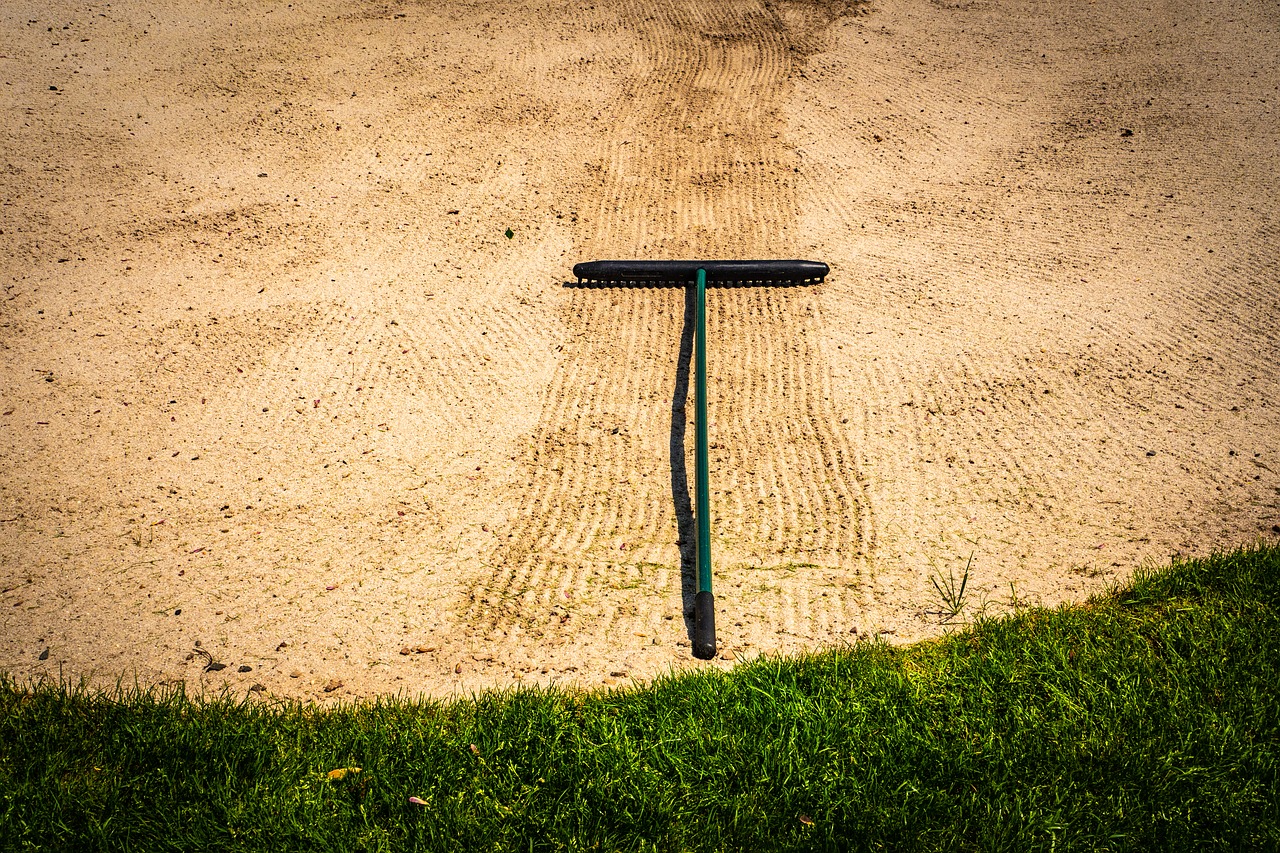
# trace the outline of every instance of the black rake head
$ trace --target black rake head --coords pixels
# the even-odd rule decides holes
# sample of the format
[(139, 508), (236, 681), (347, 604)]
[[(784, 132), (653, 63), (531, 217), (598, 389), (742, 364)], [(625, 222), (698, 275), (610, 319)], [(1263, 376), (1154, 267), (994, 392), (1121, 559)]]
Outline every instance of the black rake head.
[(705, 270), (707, 284), (747, 286), (813, 284), (822, 282), (830, 270), (826, 263), (806, 260), (601, 260), (575, 264), (572, 270), (580, 286), (639, 285), (643, 286), (674, 285), (681, 286), (693, 283), (698, 269)]

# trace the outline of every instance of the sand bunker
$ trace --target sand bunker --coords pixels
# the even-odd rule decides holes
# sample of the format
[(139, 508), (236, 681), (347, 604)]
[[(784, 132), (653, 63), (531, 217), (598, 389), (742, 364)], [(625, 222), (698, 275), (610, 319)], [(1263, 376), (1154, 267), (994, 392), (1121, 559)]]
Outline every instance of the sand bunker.
[[(971, 569), (964, 616), (1083, 599), (1139, 564), (1246, 542), (1280, 529), (1279, 312), (1280, 24), (1268, 4), (894, 0), (462, 3), (458, 2), (9, 3), (0, 26), (0, 248), (5, 253), (0, 329), (0, 668), (17, 678), (136, 679), (298, 698), (458, 692), (538, 682), (595, 686), (881, 635), (906, 642), (946, 631), (932, 578)], [(721, 659), (698, 663), (689, 652), (691, 406), (685, 407), (691, 308), (680, 288), (566, 288), (573, 262), (607, 257), (799, 257), (827, 261), (833, 274), (818, 287), (712, 289), (709, 300), (712, 509)]]

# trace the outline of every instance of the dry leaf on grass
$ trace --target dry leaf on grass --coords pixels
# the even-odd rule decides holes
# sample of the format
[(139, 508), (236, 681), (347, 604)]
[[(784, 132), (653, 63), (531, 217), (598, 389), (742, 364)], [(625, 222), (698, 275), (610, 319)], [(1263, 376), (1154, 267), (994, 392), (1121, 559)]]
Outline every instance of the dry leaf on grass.
[(338, 781), (343, 779), (350, 775), (359, 774), (363, 769), (359, 767), (347, 767), (343, 768), (338, 768), (330, 771), (326, 774), (328, 779), (332, 781)]

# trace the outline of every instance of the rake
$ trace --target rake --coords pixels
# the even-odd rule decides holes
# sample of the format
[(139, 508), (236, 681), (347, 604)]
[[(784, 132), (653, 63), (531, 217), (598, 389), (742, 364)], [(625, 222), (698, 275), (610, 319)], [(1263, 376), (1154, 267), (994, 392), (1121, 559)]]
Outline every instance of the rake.
[(607, 260), (578, 263), (572, 269), (580, 284), (588, 283), (603, 286), (652, 286), (664, 284), (695, 287), (695, 433), (696, 495), (695, 499), (697, 592), (694, 601), (693, 655), (701, 659), (711, 659), (717, 652), (710, 547), (709, 483), (709, 452), (707, 422), (706, 308), (706, 286), (710, 283), (726, 286), (761, 286), (810, 284), (822, 282), (830, 270), (826, 263), (802, 260), (679, 260), (647, 261), (637, 260)]

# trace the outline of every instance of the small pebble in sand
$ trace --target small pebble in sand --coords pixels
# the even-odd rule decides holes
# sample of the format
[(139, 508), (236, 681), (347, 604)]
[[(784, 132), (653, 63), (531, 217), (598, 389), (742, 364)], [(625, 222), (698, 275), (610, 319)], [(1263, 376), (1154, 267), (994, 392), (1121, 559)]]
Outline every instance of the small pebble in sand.
[(324, 693), (330, 693), (339, 689), (343, 686), (343, 682), (340, 680), (335, 678), (328, 681), (323, 688)]

